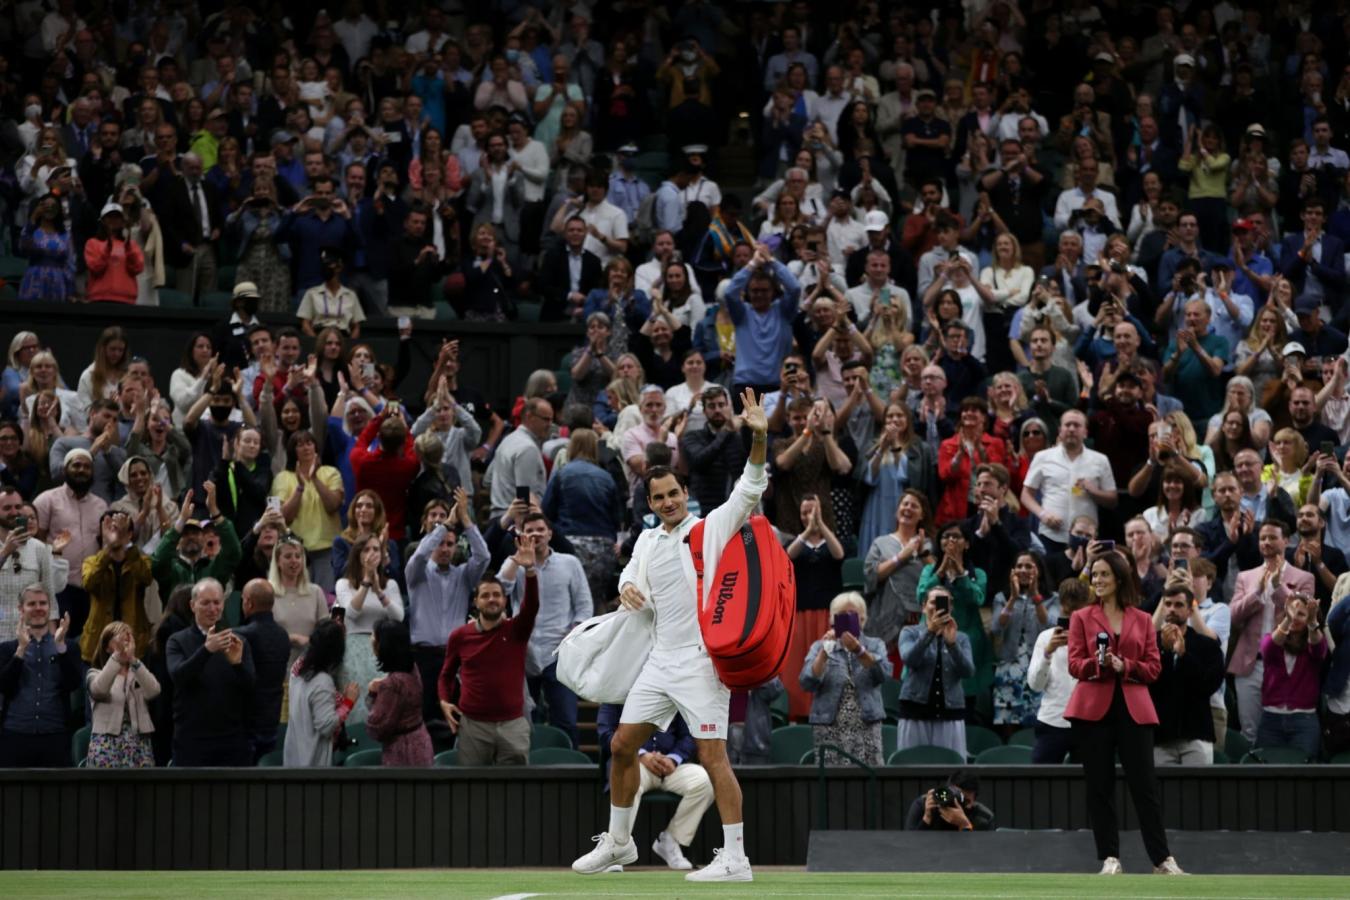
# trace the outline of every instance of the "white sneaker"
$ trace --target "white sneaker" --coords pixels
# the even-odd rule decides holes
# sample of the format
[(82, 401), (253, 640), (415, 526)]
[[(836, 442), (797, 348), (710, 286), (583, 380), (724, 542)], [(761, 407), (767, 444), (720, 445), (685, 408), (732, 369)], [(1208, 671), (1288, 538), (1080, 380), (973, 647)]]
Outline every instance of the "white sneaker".
[(1169, 856), (1160, 864), (1153, 869), (1153, 874), (1168, 875), (1184, 875), (1188, 874), (1182, 870), (1173, 857)]
[(574, 871), (581, 874), (596, 874), (608, 871), (614, 865), (620, 866), (635, 863), (639, 855), (635, 843), (632, 839), (621, 845), (616, 843), (609, 833), (605, 832), (592, 838), (597, 843), (594, 849), (576, 860), (572, 866)]
[(714, 861), (700, 870), (690, 872), (685, 877), (688, 882), (753, 882), (753, 874), (747, 857), (733, 857), (722, 848), (714, 851)]
[(1118, 875), (1123, 874), (1123, 869), (1118, 858), (1114, 857), (1108, 857), (1103, 861), (1103, 865), (1099, 874), (1104, 875)]
[(652, 846), (652, 852), (665, 861), (669, 868), (676, 870), (689, 870), (693, 868), (692, 864), (684, 855), (678, 842), (666, 832), (662, 831)]

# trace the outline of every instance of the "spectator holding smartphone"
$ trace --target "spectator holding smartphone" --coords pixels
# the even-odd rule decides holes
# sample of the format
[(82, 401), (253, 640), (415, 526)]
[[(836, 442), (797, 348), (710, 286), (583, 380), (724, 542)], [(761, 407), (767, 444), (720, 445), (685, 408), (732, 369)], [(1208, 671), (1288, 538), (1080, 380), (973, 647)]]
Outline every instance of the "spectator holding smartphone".
[[(802, 689), (813, 694), (810, 716), (815, 747), (827, 744), (837, 747), (868, 766), (884, 763), (881, 728), (885, 713), (880, 686), (891, 676), (892, 668), (883, 640), (861, 633), (867, 618), (866, 602), (858, 592), (846, 592), (834, 597), (829, 608), (833, 625), (808, 649), (799, 679)], [(829, 751), (826, 764), (845, 765), (849, 762)]]
[(1069, 673), (1079, 680), (1064, 715), (1072, 724), (1077, 752), (1082, 760), (1087, 786), (1089, 813), (1103, 874), (1121, 874), (1115, 788), (1116, 758), (1123, 766), (1139, 820), (1145, 848), (1157, 874), (1183, 874), (1170, 852), (1163, 827), (1154, 768), (1153, 730), (1159, 722), (1147, 686), (1157, 680), (1161, 665), (1158, 644), (1150, 617), (1138, 608), (1141, 599), (1136, 577), (1125, 555), (1113, 550), (1095, 557), (1089, 566), (1092, 602), (1072, 615), (1069, 632)]
[(1068, 639), (1071, 614), (1089, 602), (1088, 586), (1075, 576), (1060, 582), (1058, 593), (1060, 612), (1054, 628), (1040, 631), (1027, 668), (1028, 688), (1041, 694), (1035, 727), (1036, 741), (1032, 756), (1033, 764), (1061, 764), (1073, 747), (1072, 726), (1063, 715), (1078, 681), (1068, 670)]
[(924, 595), (923, 616), (920, 623), (904, 627), (899, 636), (900, 656), (909, 673), (901, 688), (897, 748), (903, 749), (916, 746), (944, 746), (966, 757), (965, 700), (961, 679), (973, 676), (975, 670), (969, 637), (959, 630), (952, 614), (953, 597), (950, 589), (941, 583), (930, 586)]

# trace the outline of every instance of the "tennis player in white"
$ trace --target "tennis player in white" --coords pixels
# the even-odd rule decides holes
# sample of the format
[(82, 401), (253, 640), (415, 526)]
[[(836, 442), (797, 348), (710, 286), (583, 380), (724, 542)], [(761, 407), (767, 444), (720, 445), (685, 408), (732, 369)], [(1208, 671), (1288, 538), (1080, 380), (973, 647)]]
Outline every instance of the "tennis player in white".
[(752, 869), (744, 851), (741, 791), (726, 753), (730, 692), (720, 681), (702, 639), (698, 618), (699, 604), (707, 601), (722, 549), (744, 524), (768, 485), (765, 469), (767, 418), (752, 388), (743, 393), (743, 421), (754, 435), (746, 468), (727, 501), (706, 516), (703, 534), (705, 584), (703, 597), (697, 597), (697, 580), (686, 536), (699, 520), (688, 513), (686, 488), (671, 470), (659, 466), (645, 475), (650, 507), (662, 524), (641, 534), (620, 579), (620, 601), (630, 611), (650, 603), (655, 615), (655, 638), (652, 652), (627, 697), (612, 743), (610, 829), (595, 839), (597, 846), (572, 864), (578, 873), (593, 874), (636, 861), (639, 852), (631, 835), (634, 801), (639, 783), (638, 751), (657, 729), (664, 730), (679, 712), (696, 740), (699, 761), (711, 779), (724, 831), (724, 844), (711, 864), (686, 876), (689, 881), (752, 881)]

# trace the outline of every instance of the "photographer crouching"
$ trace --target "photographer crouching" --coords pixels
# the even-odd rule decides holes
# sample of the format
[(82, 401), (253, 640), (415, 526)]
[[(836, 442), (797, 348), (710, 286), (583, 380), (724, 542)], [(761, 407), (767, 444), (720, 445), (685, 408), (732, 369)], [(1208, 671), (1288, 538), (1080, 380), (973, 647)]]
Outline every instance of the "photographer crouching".
[(965, 770), (957, 770), (941, 785), (916, 798), (910, 806), (905, 823), (905, 830), (994, 831), (994, 812), (977, 801), (980, 785), (978, 776)]

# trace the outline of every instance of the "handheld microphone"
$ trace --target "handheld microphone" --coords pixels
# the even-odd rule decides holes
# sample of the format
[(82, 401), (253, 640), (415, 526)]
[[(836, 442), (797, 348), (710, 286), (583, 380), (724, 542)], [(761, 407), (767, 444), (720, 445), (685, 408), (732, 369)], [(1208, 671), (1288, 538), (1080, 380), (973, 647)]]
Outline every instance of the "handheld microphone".
[(1097, 659), (1099, 664), (1099, 668), (1104, 669), (1106, 666), (1106, 656), (1109, 645), (1109, 635), (1105, 632), (1099, 632), (1096, 637)]

